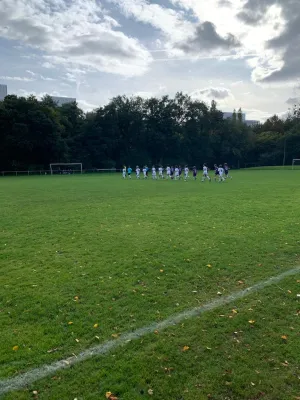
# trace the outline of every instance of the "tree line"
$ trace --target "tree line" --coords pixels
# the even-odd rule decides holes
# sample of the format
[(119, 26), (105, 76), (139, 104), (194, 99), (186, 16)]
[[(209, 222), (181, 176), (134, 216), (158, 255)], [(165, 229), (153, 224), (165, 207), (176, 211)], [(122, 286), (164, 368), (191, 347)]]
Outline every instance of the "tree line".
[(194, 100), (182, 93), (177, 93), (173, 99), (168, 96), (148, 98), (119, 96), (114, 98), (107, 104), (91, 112), (84, 113), (75, 102), (58, 107), (48, 95), (39, 101), (33, 96), (25, 98), (9, 95), (0, 104), (0, 170), (20, 170), (49, 169), (49, 163), (82, 162), (85, 169), (96, 168), (119, 168), (124, 164), (133, 166), (146, 164), (151, 165), (184, 164), (201, 166), (204, 161), (209, 165), (226, 162), (234, 167), (249, 165), (274, 165), (291, 164), (293, 158), (300, 158), (300, 110), (296, 107), (285, 120), (275, 115), (264, 123), (250, 128), (242, 121), (242, 111), (234, 112), (232, 119), (224, 119), (214, 100), (209, 105), (202, 101)]

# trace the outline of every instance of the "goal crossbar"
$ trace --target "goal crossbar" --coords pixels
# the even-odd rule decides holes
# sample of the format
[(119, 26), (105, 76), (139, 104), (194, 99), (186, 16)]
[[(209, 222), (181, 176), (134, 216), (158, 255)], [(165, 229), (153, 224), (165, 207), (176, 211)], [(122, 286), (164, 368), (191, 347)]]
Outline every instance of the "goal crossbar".
[(82, 174), (82, 163), (51, 163), (50, 166), (51, 175), (53, 175), (53, 167), (68, 166), (72, 166), (76, 165), (79, 166), (80, 173)]
[(294, 169), (295, 163), (298, 162), (300, 163), (300, 159), (293, 159), (292, 166), (293, 171)]

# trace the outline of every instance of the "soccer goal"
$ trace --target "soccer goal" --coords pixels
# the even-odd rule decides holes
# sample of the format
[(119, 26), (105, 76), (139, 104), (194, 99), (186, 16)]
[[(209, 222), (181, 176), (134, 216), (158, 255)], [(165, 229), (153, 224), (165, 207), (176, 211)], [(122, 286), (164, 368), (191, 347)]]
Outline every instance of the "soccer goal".
[(68, 175), (66, 174), (81, 173), (82, 175), (82, 163), (53, 163), (51, 164), (50, 165), (50, 169), (51, 175), (56, 174), (63, 174)]
[(300, 159), (293, 159), (292, 166), (292, 168), (293, 170), (298, 169), (299, 171), (300, 167)]

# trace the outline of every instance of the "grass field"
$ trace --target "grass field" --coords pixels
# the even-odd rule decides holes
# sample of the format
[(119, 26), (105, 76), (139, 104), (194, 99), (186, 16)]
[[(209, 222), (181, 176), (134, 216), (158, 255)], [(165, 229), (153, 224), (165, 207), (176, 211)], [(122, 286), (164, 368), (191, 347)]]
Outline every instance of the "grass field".
[[(0, 288), (0, 385), (9, 378), (20, 376), (26, 371), (75, 355), (88, 348), (109, 340), (117, 340), (120, 335), (165, 319), (175, 314), (233, 293), (300, 265), (300, 171), (242, 171), (234, 173), (234, 179), (223, 184), (194, 182), (124, 181), (117, 175), (0, 178)], [(256, 399), (271, 400), (294, 400), (300, 398), (300, 296), (300, 273), (241, 299), (207, 312), (161, 331), (153, 332), (116, 349), (104, 356), (96, 356), (18, 390), (2, 395), (4, 400), (43, 399), (106, 399), (106, 392), (111, 392), (120, 400), (150, 399), (169, 400), (213, 399), (218, 400)]]

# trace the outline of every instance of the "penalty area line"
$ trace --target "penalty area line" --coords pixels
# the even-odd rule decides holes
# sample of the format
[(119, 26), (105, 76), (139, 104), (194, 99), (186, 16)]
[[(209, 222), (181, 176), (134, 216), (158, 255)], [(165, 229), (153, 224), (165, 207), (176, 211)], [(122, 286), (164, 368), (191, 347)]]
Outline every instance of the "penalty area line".
[(182, 322), (184, 320), (200, 315), (205, 312), (210, 311), (227, 304), (245, 297), (253, 293), (279, 282), (289, 276), (295, 275), (300, 272), (300, 265), (283, 273), (269, 278), (243, 290), (239, 291), (225, 297), (215, 299), (208, 303), (198, 307), (193, 308), (171, 316), (163, 321), (157, 323), (153, 323), (145, 327), (140, 328), (132, 332), (125, 333), (115, 340), (109, 340), (103, 343), (85, 350), (75, 357), (75, 356), (33, 369), (18, 376), (0, 381), (0, 395), (13, 391), (21, 389), (39, 380), (47, 377), (59, 371), (98, 355), (106, 355), (112, 350), (134, 340), (142, 337), (157, 330), (162, 330)]

